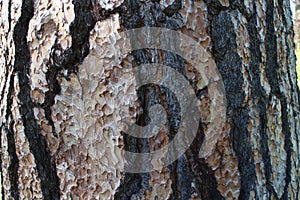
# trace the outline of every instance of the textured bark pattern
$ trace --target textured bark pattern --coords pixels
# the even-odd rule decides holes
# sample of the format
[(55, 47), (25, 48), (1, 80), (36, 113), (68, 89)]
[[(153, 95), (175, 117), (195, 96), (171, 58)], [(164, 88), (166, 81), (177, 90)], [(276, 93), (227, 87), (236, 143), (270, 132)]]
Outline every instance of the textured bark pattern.
[[(275, 0), (253, 0), (249, 1), (227, 0), (174, 1), (100, 0), (39, 0), (11, 0), (0, 2), (1, 21), (0, 26), (1, 38), (0, 52), (1, 170), (3, 199), (194, 199), (299, 199), (299, 153), (300, 146), (299, 91), (296, 80), (293, 27), (289, 1)], [(172, 67), (188, 79), (200, 101), (201, 120), (196, 138), (186, 153), (170, 166), (149, 173), (137, 174), (123, 173), (113, 167), (121, 168), (127, 163), (119, 148), (137, 152), (144, 152), (157, 149), (165, 145), (175, 136), (180, 120), (178, 103), (172, 92), (165, 88), (153, 85), (136, 89), (135, 77), (130, 74), (119, 74), (117, 70), (129, 65), (136, 66), (148, 63), (162, 63)], [(208, 57), (202, 59), (209, 71), (216, 65), (224, 81), (227, 103), (226, 122), (222, 130), (215, 131), (210, 128), (212, 114), (209, 110), (212, 103), (207, 79), (196, 72), (197, 66), (192, 66), (179, 56), (162, 50), (147, 49), (124, 53), (117, 34), (111, 33), (146, 26), (164, 27), (187, 34), (200, 44)], [(146, 110), (156, 103), (162, 104), (168, 113), (170, 135), (161, 130), (155, 138), (138, 139), (121, 132), (127, 128), (120, 122), (137, 118), (138, 124), (147, 124), (149, 120)], [(200, 149), (214, 133), (221, 136), (215, 146), (206, 145), (210, 153), (202, 156)]]

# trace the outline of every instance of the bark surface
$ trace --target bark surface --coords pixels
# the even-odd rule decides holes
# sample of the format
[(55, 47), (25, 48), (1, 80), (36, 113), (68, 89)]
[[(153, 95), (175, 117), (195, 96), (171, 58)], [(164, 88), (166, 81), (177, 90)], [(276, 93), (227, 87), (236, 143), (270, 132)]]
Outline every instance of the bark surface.
[[(300, 183), (299, 101), (300, 95), (297, 83), (293, 25), (289, 1), (277, 0), (253, 0), (247, 1), (229, 0), (169, 1), (107, 0), (50, 0), (46, 1), (30, 0), (9, 0), (0, 2), (1, 21), (0, 28), (0, 95), (1, 127), (0, 131), (2, 199), (179, 199), (244, 199), (299, 199)], [(179, 104), (172, 91), (158, 85), (147, 85), (136, 89), (135, 77), (130, 74), (118, 74), (117, 69), (149, 63), (162, 63), (173, 68), (188, 80), (199, 100), (199, 110), (201, 117), (196, 138), (185, 154), (172, 164), (162, 169), (140, 174), (124, 173), (119, 170), (127, 163), (121, 149), (137, 153), (155, 150), (165, 145), (175, 137), (181, 120)], [(225, 126), (215, 132), (210, 128), (214, 114), (209, 109), (215, 102), (210, 98), (209, 83), (197, 71), (197, 66), (193, 66), (180, 56), (171, 52), (157, 49), (143, 49), (122, 54), (118, 36), (110, 33), (124, 31), (141, 27), (162, 27), (182, 32), (192, 38), (203, 47), (206, 57), (199, 59), (208, 71), (216, 66), (224, 83), (227, 105)], [(122, 120), (136, 118), (139, 125), (146, 125), (151, 120), (147, 113), (153, 104), (161, 104), (167, 112), (169, 134), (161, 130), (155, 137), (146, 139), (136, 138), (123, 132)], [(211, 149), (209, 154), (202, 156), (200, 151), (206, 136), (217, 133), (221, 136)]]

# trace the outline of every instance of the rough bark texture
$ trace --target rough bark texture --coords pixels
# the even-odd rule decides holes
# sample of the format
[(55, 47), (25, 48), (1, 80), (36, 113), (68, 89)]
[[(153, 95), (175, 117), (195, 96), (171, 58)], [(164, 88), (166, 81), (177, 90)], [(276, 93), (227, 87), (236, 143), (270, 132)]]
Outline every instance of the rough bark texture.
[[(0, 39), (1, 148), (2, 199), (178, 199), (290, 199), (299, 200), (299, 170), (300, 146), (299, 91), (297, 83), (293, 37), (293, 27), (289, 1), (277, 0), (252, 0), (248, 1), (228, 0), (172, 1), (104, 0), (47, 0), (10, 0), (0, 2)], [(171, 90), (155, 85), (148, 85), (136, 91), (134, 79), (130, 74), (122, 74), (123, 78), (117, 73), (117, 69), (127, 65), (136, 66), (148, 63), (163, 63), (175, 69), (188, 79), (201, 103), (201, 120), (196, 138), (186, 153), (175, 162), (164, 169), (141, 174), (123, 173), (110, 166), (123, 167), (126, 161), (119, 147), (135, 152), (146, 152), (163, 146), (175, 136), (180, 120), (178, 103)], [(206, 82), (192, 69), (198, 66), (192, 66), (181, 57), (171, 52), (154, 49), (137, 50), (121, 56), (117, 36), (109, 34), (145, 26), (160, 27), (181, 31), (196, 40), (208, 55), (203, 61), (208, 68), (217, 66), (224, 83), (227, 101), (226, 122), (219, 140), (211, 149), (211, 153), (203, 157), (199, 156), (201, 146), (209, 130), (211, 113), (207, 110), (211, 103)], [(137, 117), (137, 124), (148, 124), (147, 110), (156, 103), (162, 104), (168, 114), (170, 135), (160, 131), (156, 138), (138, 139), (123, 133), (122, 120)], [(139, 112), (139, 106), (143, 108), (145, 113)], [(128, 111), (123, 113), (118, 112), (121, 108)]]

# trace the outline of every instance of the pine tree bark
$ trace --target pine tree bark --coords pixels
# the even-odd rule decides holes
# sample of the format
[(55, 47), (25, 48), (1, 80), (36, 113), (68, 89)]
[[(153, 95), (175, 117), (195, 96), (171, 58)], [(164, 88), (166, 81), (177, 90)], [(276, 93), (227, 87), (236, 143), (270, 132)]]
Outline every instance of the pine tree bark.
[[(299, 150), (300, 146), (299, 139), (300, 121), (299, 116), (299, 90), (297, 86), (296, 61), (294, 50), (294, 33), (289, 1), (275, 0), (264, 0), (238, 1), (234, 0), (166, 1), (151, 1), (123, 0), (110, 1), (88, 0), (58, 1), (10, 0), (0, 2), (1, 20), (0, 70), (1, 118), (1, 163), (2, 199), (170, 199), (295, 199), (299, 199)], [(199, 157), (199, 152), (211, 123), (208, 119), (212, 114), (208, 112), (200, 122), (196, 138), (184, 155), (167, 167), (147, 173), (124, 173), (110, 166), (124, 166), (125, 159), (118, 149), (120, 147), (133, 152), (139, 152), (152, 150), (163, 143), (173, 138), (178, 128), (180, 110), (169, 89), (153, 86), (140, 88), (136, 94), (132, 77), (128, 76), (127, 81), (120, 82), (115, 69), (109, 67), (110, 55), (114, 56), (116, 38), (111, 39), (111, 45), (103, 42), (114, 31), (119, 32), (147, 26), (162, 27), (182, 32), (197, 41), (210, 56), (207, 62), (216, 66), (223, 80), (227, 102), (226, 113), (226, 123), (222, 131), (223, 137), (213, 144), (211, 153), (205, 157)], [(123, 134), (119, 121), (123, 116), (116, 111), (124, 105), (131, 112), (125, 117), (136, 116), (140, 124), (147, 123), (148, 115), (139, 113), (136, 101), (145, 111), (156, 102), (162, 103), (168, 114), (170, 135), (161, 134), (154, 139), (139, 139)], [(197, 96), (202, 103), (211, 104), (206, 85), (199, 87), (201, 81), (199, 75), (188, 70), (190, 66), (183, 58), (171, 52), (153, 49), (134, 50), (115, 64), (121, 67), (129, 63), (135, 66), (148, 63), (159, 62), (170, 66), (185, 76), (194, 78), (189, 80)], [(105, 56), (96, 56), (98, 43), (104, 46)]]

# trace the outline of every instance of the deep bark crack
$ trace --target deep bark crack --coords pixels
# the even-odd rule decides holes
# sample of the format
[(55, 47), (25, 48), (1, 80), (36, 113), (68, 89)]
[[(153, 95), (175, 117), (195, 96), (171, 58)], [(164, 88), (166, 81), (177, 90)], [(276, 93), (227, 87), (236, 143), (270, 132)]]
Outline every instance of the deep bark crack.
[(34, 14), (34, 4), (33, 0), (23, 0), (22, 3), (21, 15), (14, 29), (13, 36), (15, 44), (15, 60), (13, 74), (18, 77), (20, 90), (18, 94), (20, 112), (24, 127), (24, 131), (29, 143), (30, 152), (32, 153), (35, 159), (36, 167), (41, 184), (41, 188), (44, 199), (48, 200), (58, 199), (60, 198), (59, 181), (56, 172), (56, 168), (54, 160), (50, 155), (50, 152), (48, 148), (47, 143), (44, 137), (40, 132), (40, 128), (37, 123), (33, 112), (34, 104), (31, 99), (30, 92), (31, 91), (29, 78), (30, 68), (30, 53), (27, 41), (27, 36), (29, 28), (29, 23)]

